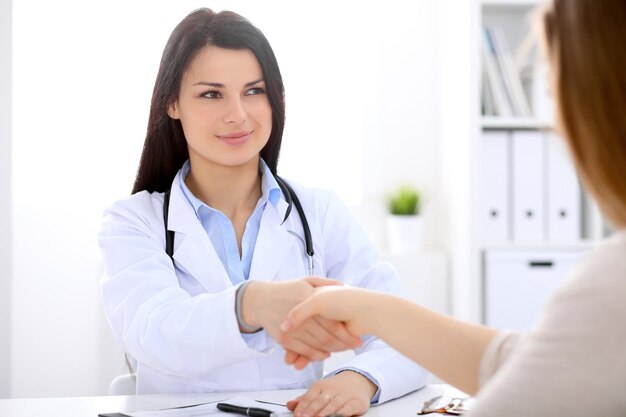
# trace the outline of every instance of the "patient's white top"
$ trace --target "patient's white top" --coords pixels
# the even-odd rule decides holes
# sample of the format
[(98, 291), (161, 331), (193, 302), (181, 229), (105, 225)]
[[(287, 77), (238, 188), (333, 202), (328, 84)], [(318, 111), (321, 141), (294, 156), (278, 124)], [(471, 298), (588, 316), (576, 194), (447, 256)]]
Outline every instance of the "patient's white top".
[(479, 377), (481, 389), (470, 416), (535, 416), (626, 416), (626, 230), (622, 229), (602, 244), (575, 267), (567, 281), (548, 302), (536, 326), (526, 335), (503, 331), (490, 343), (482, 358)]

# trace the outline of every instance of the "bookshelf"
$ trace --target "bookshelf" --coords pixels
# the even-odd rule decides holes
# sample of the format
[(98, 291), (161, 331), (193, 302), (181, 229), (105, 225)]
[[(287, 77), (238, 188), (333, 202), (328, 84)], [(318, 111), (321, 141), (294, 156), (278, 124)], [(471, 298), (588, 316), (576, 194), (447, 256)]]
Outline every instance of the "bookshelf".
[[(443, 116), (440, 124), (444, 177), (442, 186), (450, 222), (446, 243), (451, 259), (452, 312), (461, 319), (490, 324), (486, 312), (490, 297), (488, 276), (492, 255), (510, 255), (511, 259), (519, 259), (524, 253), (535, 258), (565, 259), (569, 262), (580, 254), (588, 252), (610, 231), (594, 203), (579, 185), (574, 210), (576, 233), (566, 233), (558, 238), (549, 235), (546, 220), (542, 221), (541, 236), (515, 238), (513, 219), (506, 220), (507, 230), (501, 239), (490, 240), (485, 238), (485, 201), (492, 197), (497, 189), (485, 186), (485, 167), (493, 165), (493, 154), (485, 152), (485, 136), (501, 137), (517, 146), (507, 144), (506, 157), (515, 160), (528, 143), (523, 140), (535, 136), (554, 136), (551, 105), (545, 79), (541, 79), (542, 71), (537, 69), (538, 53), (527, 38), (532, 24), (532, 11), (542, 2), (533, 0), (472, 0), (463, 4), (443, 0), (441, 16), (440, 49), (449, 52), (439, 58), (442, 70), (440, 111)], [(491, 79), (486, 75), (485, 26), (498, 29), (506, 43), (517, 68), (523, 68), (518, 78), (530, 112), (524, 115), (514, 112), (486, 111), (483, 83)], [(515, 178), (531, 177), (551, 158), (543, 154), (515, 171)], [(548, 200), (567, 181), (547, 180), (547, 174), (542, 174), (542, 194), (547, 199), (540, 204), (548, 212)], [(534, 147), (547, 153), (553, 146), (544, 137), (542, 145)], [(516, 182), (510, 178), (500, 181), (510, 193)], [(512, 211), (513, 199), (508, 193), (503, 201)], [(454, 4), (454, 15), (445, 11)], [(577, 180), (569, 178), (570, 190)], [(460, 33), (469, 34), (460, 39)], [(493, 178), (500, 178), (492, 173)]]
[[(533, 31), (535, 9), (543, 2), (536, 0), (483, 0), (474, 2), (473, 7), (477, 8), (476, 30), (482, 32), (485, 27), (499, 29), (516, 65), (516, 75), (523, 89), (523, 94), (530, 111), (529, 115), (521, 116), (494, 114), (486, 114), (484, 105), (485, 95), (485, 84), (492, 84), (482, 71), (487, 65), (484, 54), (479, 57), (477, 64), (478, 70), (482, 75), (479, 90), (480, 103), (477, 109), (480, 113), (479, 126), (473, 133), (477, 148), (485, 132), (491, 131), (516, 132), (520, 131), (553, 132), (553, 108), (552, 99), (547, 92), (547, 84), (545, 70), (538, 69), (540, 59), (535, 42), (529, 34)], [(568, 238), (563, 243), (582, 246), (593, 245), (608, 233), (606, 226), (593, 202), (581, 187), (580, 206), (579, 232), (577, 236)], [(536, 241), (538, 247), (552, 247), (554, 242), (546, 241), (545, 237)], [(505, 243), (513, 248), (517, 245), (513, 236), (509, 237)], [(478, 160), (482, 164), (491, 162), (482, 159), (480, 154)], [(478, 34), (477, 40), (480, 44), (484, 39)], [(479, 241), (479, 246), (489, 246)], [(482, 190), (481, 197), (489, 190)], [(477, 99), (472, 99), (475, 107)], [(477, 153), (482, 153), (478, 148)]]

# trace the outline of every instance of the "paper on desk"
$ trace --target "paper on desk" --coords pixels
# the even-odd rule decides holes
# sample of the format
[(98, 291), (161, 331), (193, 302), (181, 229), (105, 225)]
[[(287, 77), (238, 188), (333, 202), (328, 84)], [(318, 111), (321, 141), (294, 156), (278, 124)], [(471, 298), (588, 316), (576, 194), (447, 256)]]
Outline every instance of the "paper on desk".
[(130, 417), (197, 417), (217, 415), (225, 415), (236, 416), (236, 414), (226, 413), (217, 409), (216, 404), (221, 402), (246, 407), (254, 407), (261, 408), (272, 411), (281, 416), (291, 416), (292, 414), (285, 406), (270, 404), (263, 402), (259, 402), (245, 396), (238, 396), (226, 400), (213, 402), (205, 404), (198, 405), (180, 408), (176, 408), (148, 411), (124, 412), (123, 414)]

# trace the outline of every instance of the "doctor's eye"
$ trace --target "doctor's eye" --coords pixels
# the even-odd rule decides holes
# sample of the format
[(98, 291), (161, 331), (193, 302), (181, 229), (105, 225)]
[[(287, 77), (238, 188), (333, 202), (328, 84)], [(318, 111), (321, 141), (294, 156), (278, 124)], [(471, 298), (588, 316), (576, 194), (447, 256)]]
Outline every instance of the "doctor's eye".
[(217, 98), (221, 98), (221, 93), (218, 91), (214, 90), (210, 90), (210, 91), (205, 92), (200, 96), (207, 98), (213, 99)]
[(261, 87), (253, 87), (246, 91), (244, 95), (248, 96), (251, 95), (256, 95), (263, 94), (265, 93), (265, 89)]

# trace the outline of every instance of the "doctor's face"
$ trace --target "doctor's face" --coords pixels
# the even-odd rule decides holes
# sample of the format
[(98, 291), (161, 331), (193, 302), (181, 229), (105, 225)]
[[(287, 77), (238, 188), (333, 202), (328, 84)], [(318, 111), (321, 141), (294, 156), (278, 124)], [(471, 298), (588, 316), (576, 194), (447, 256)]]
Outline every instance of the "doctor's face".
[(207, 46), (202, 49), (192, 61), (182, 80), (178, 100), (168, 110), (169, 117), (180, 120), (187, 142), (192, 167), (205, 164), (232, 167), (240, 166), (257, 162), (259, 153), (268, 141), (272, 128), (272, 113), (266, 92), (261, 68), (254, 54), (248, 49), (235, 50), (225, 49), (213, 46)]

